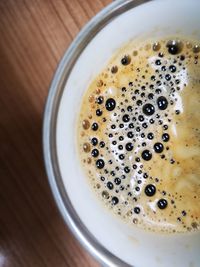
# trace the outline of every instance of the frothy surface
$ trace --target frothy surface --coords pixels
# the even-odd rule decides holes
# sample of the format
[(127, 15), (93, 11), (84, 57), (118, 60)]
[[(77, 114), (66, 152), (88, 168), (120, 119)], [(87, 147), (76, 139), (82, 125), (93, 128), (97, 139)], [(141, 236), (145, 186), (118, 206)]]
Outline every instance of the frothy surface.
[(120, 50), (107, 67), (90, 85), (83, 98), (78, 124), (78, 143), (82, 164), (91, 184), (99, 197), (107, 208), (127, 222), (152, 231), (178, 232), (194, 231), (200, 229), (200, 161), (199, 153), (200, 135), (199, 131), (200, 71), (198, 56), (200, 49), (199, 45), (193, 41), (173, 38), (169, 39), (128, 45)]

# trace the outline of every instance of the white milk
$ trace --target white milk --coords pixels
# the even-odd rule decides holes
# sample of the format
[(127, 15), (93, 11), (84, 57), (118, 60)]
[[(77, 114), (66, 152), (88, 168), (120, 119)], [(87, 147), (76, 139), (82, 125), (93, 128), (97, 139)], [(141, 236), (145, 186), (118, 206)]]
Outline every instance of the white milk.
[(92, 190), (82, 170), (80, 165), (76, 147), (76, 123), (80, 107), (81, 99), (85, 90), (93, 79), (106, 65), (115, 51), (129, 41), (135, 38), (140, 38), (159, 37), (180, 34), (196, 39), (200, 39), (200, 33), (199, 29), (200, 21), (200, 0), (155, 0), (139, 6), (121, 15), (108, 24), (104, 29), (100, 31), (92, 41), (88, 45), (79, 58), (72, 71), (69, 79), (66, 84), (59, 108), (57, 126), (57, 147), (59, 166), (66, 190), (73, 205), (80, 218), (90, 231), (102, 245), (115, 255), (132, 266), (139, 267), (200, 267), (200, 233), (167, 235), (157, 234), (140, 230), (136, 227), (130, 227), (109, 213), (101, 204)]

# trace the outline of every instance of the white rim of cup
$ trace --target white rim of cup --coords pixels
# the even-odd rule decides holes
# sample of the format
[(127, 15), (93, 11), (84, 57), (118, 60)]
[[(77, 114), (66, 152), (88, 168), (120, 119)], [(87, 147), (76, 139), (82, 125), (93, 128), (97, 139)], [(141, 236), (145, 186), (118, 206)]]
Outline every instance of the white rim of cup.
[(65, 189), (59, 169), (56, 147), (56, 124), (59, 104), (64, 90), (64, 87), (73, 67), (78, 59), (80, 55), (87, 45), (103, 27), (105, 27), (110, 21), (124, 12), (137, 6), (154, 0), (116, 0), (105, 8), (89, 21), (79, 33), (65, 53), (59, 64), (51, 84), (45, 107), (43, 126), (43, 152), (46, 170), (52, 192), (60, 212), (66, 224), (74, 235), (87, 251), (103, 265), (113, 267), (117, 266), (130, 267), (130, 265), (126, 263), (110, 252), (102, 245), (98, 241), (89, 231), (80, 219), (69, 198)]

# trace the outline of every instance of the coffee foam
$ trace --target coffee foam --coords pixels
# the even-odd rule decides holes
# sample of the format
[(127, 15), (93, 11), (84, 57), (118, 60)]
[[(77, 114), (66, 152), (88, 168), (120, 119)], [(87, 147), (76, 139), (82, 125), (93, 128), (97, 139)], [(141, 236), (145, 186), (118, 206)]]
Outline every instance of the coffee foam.
[[(134, 44), (132, 43), (123, 48), (116, 54), (107, 67), (91, 84), (83, 98), (78, 126), (78, 140), (82, 164), (86, 172), (90, 182), (99, 197), (107, 208), (127, 222), (152, 231), (170, 232), (185, 232), (199, 229), (200, 213), (199, 156), (199, 129), (193, 126), (199, 123), (198, 109), (199, 101), (198, 85), (199, 67), (198, 55), (199, 47), (195, 41), (173, 38)], [(174, 44), (168, 40), (177, 40)]]

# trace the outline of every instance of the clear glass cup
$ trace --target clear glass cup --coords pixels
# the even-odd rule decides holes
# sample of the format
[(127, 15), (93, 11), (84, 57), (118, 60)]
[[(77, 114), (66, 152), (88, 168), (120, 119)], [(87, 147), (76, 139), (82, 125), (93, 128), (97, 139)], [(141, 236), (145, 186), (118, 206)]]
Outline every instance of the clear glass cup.
[[(59, 108), (65, 87), (66, 83), (68, 80), (74, 67), (79, 59), (82, 53), (88, 45), (102, 29), (120, 15), (139, 6), (154, 2), (165, 2), (165, 0), (117, 0), (112, 3), (95, 16), (80, 32), (64, 55), (58, 67), (51, 85), (47, 101), (44, 115), (43, 136), (43, 143), (45, 163), (50, 185), (56, 202), (65, 222), (82, 245), (104, 266), (121, 266), (126, 267), (134, 265), (127, 263), (109, 251), (103, 244), (99, 242), (82, 221), (79, 215), (73, 205), (65, 187), (58, 161), (58, 156), (56, 144), (56, 131)], [(141, 18), (141, 23), (146, 18), (148, 18), (148, 9), (145, 16)], [(177, 1), (181, 6), (181, 1), (177, 0)], [(189, 2), (189, 0), (184, 0), (184, 2)], [(186, 30), (190, 31), (189, 26)], [(199, 241), (194, 241), (197, 242), (199, 247)], [(200, 35), (198, 32), (198, 39)]]

